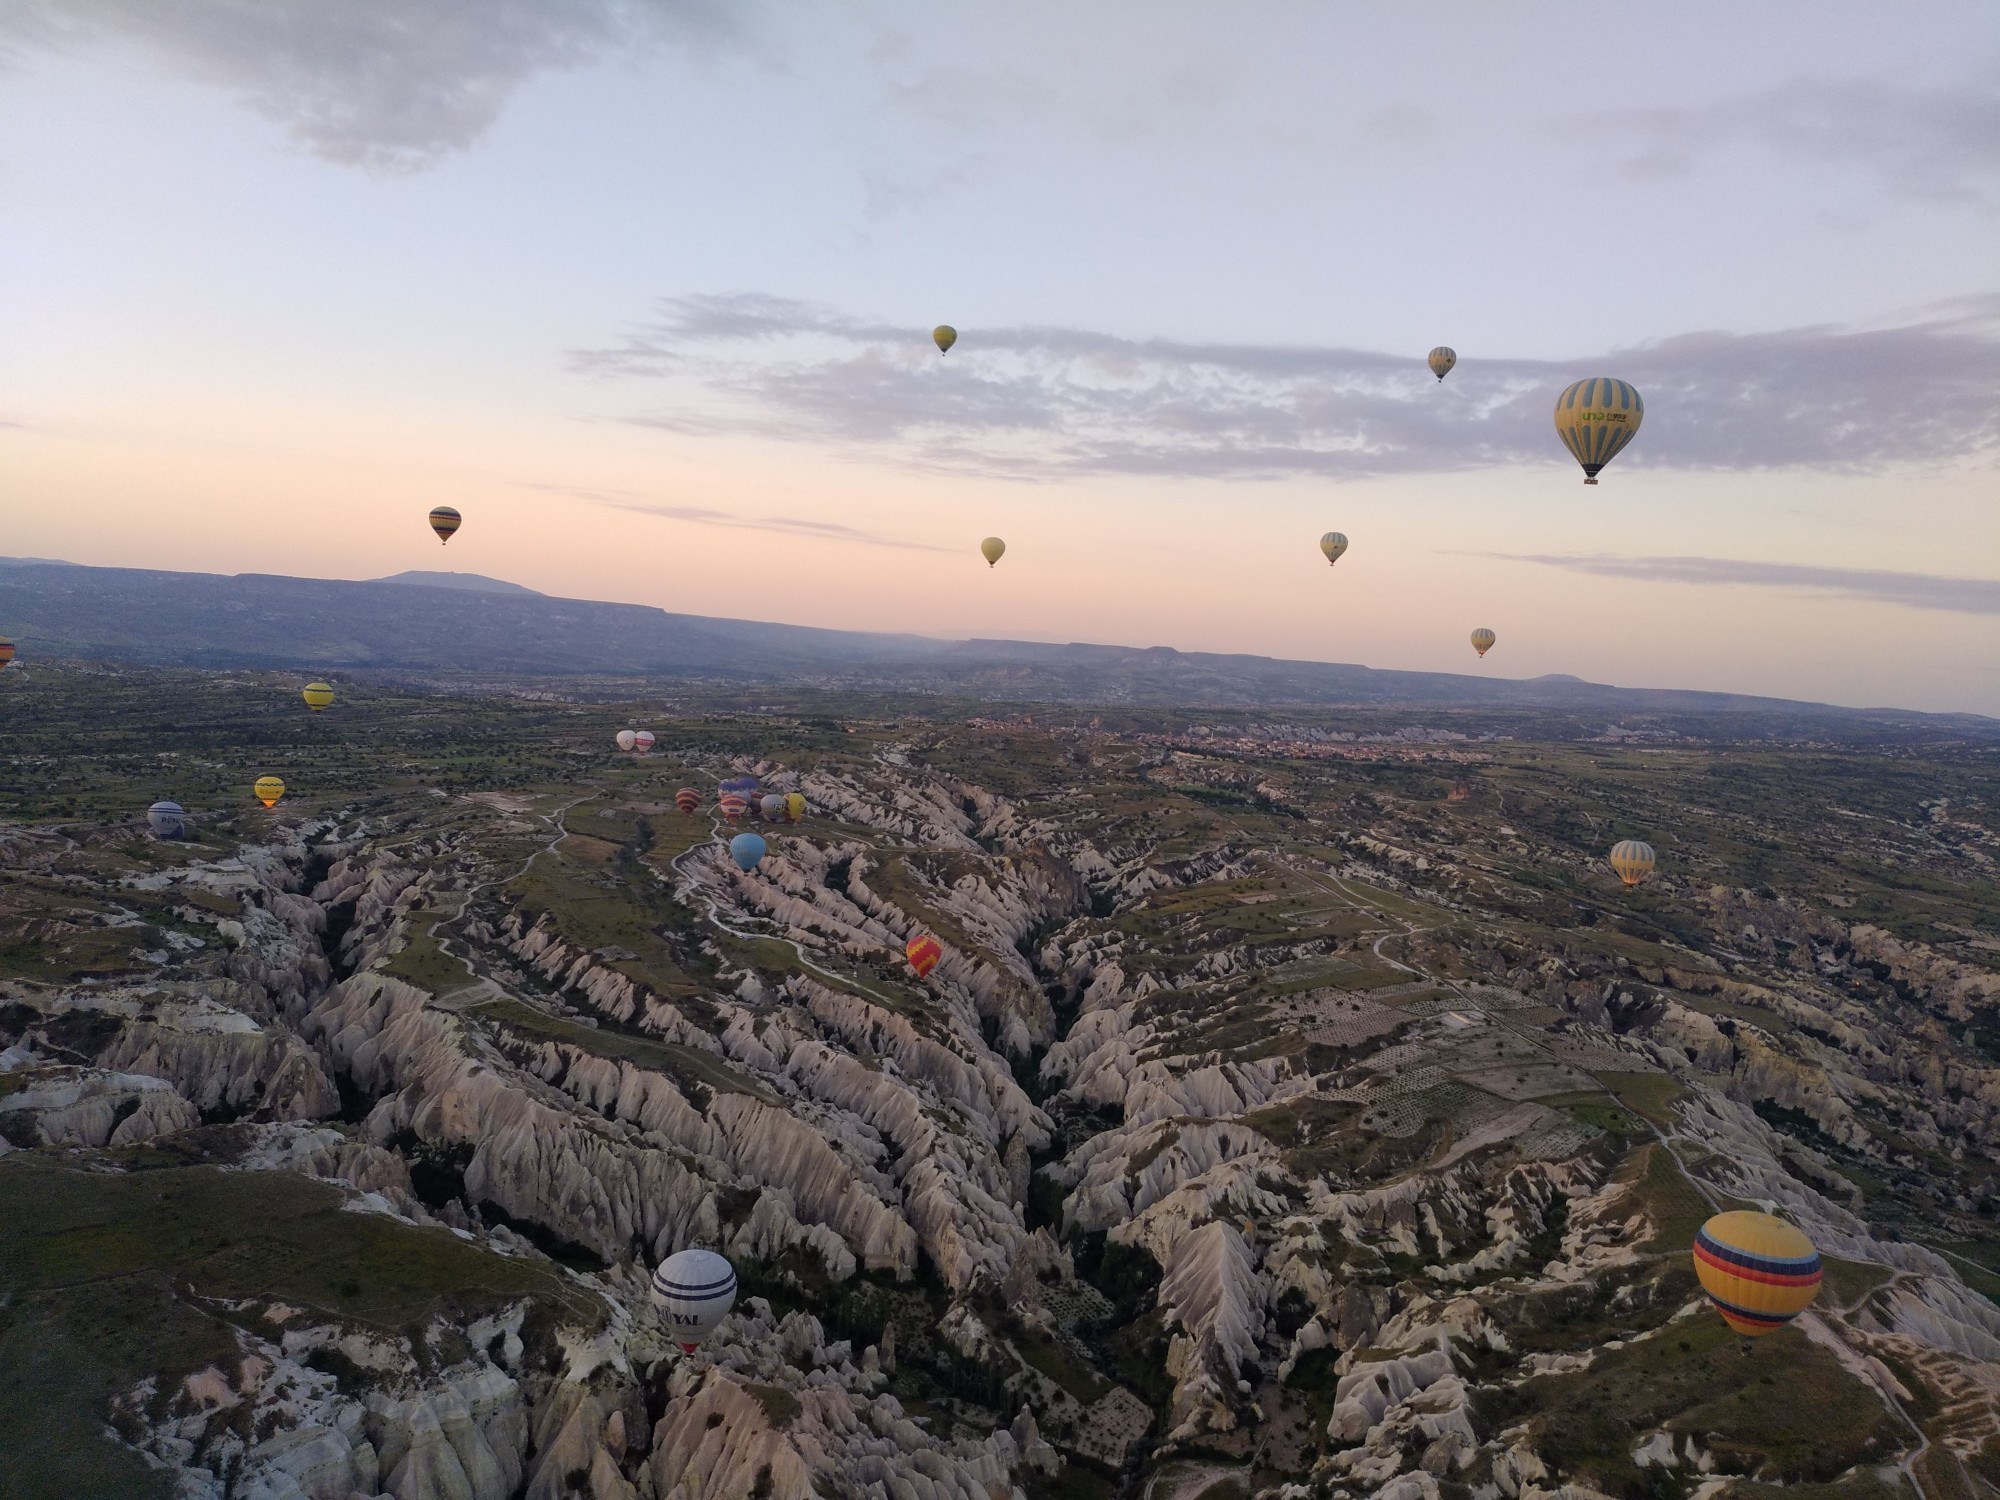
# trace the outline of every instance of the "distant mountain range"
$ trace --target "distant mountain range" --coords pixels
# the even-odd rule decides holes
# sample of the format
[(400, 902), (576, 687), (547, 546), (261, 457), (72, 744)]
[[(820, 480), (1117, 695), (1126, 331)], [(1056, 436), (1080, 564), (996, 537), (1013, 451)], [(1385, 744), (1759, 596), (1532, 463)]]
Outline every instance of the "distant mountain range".
[(473, 677), (633, 676), (938, 693), (999, 701), (1176, 707), (1377, 707), (1555, 711), (1582, 715), (1756, 718), (1763, 732), (1844, 738), (1885, 733), (2000, 740), (2000, 719), (1891, 710), (1855, 710), (1730, 694), (1613, 687), (1557, 675), (1527, 681), (1146, 648), (877, 634), (675, 614), (645, 606), (564, 599), (470, 573), (408, 572), (370, 582), (112, 569), (26, 559), (0, 559), (0, 634), (15, 639), (24, 662), (54, 657), (185, 667), (371, 671)]

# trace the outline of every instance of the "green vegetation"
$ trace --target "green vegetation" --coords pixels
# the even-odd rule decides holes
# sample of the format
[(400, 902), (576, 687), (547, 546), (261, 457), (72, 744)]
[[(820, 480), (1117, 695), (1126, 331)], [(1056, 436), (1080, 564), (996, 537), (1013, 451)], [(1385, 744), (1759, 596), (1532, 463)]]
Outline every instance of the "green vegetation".
[(558, 1040), (596, 1056), (628, 1062), (665, 1074), (698, 1099), (710, 1091), (746, 1094), (770, 1102), (776, 1101), (769, 1091), (706, 1052), (603, 1026), (595, 1027), (557, 1017), (513, 1000), (493, 1000), (468, 1007), (466, 1014), (486, 1018), (507, 1030), (540, 1039)]
[(383, 972), (439, 995), (468, 986), (472, 981), (463, 964), (440, 946), (434, 934), (434, 922), (412, 918), (411, 939), (382, 966)]
[(1714, 1211), (1684, 1175), (1667, 1149), (1658, 1143), (1642, 1146), (1637, 1154), (1638, 1169), (1634, 1175), (1633, 1194), (1655, 1231), (1641, 1248), (1658, 1253), (1678, 1255), (1689, 1253), (1696, 1234)]
[(220, 1299), (268, 1298), (393, 1333), (421, 1325), (447, 1304), (467, 1311), (524, 1296), (545, 1300), (566, 1320), (596, 1326), (599, 1310), (538, 1263), (498, 1257), (441, 1229), (421, 1230), (383, 1216), (340, 1211), (341, 1192), (291, 1173), (222, 1172), (212, 1167), (168, 1165), (160, 1152), (130, 1152), (121, 1173), (54, 1165), (29, 1152), (0, 1158), (0, 1284), (8, 1288), (0, 1333), (0, 1489), (10, 1497), (165, 1496), (172, 1488), (131, 1453), (102, 1435), (111, 1398), (154, 1374), (169, 1395), (183, 1376), (213, 1363), (232, 1369), (237, 1350)]
[(1667, 1073), (1636, 1073), (1599, 1071), (1596, 1075), (1624, 1107), (1663, 1128), (1673, 1128), (1672, 1105), (1685, 1093), (1680, 1084)]
[(1511, 1390), (1482, 1392), (1476, 1404), (1482, 1418), (1496, 1427), (1532, 1416), (1546, 1455), (1564, 1480), (1582, 1480), (1614, 1496), (1646, 1497), (1651, 1489), (1630, 1456), (1632, 1447), (1654, 1428), (1695, 1435), (1725, 1470), (1790, 1482), (1832, 1480), (1854, 1465), (1889, 1456), (1898, 1448), (1902, 1432), (1873, 1391), (1842, 1369), (1836, 1359), (1792, 1328), (1759, 1340), (1752, 1355), (1741, 1354), (1736, 1336), (1717, 1318), (1703, 1316), (1619, 1349), (1602, 1351), (1585, 1373), (1541, 1377)]

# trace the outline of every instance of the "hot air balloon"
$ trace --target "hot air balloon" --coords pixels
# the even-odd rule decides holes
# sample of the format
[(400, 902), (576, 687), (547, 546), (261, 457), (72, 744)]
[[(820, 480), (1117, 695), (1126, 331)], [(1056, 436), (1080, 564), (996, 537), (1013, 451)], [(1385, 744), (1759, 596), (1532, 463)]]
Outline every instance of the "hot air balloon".
[(711, 1251), (694, 1248), (678, 1251), (660, 1264), (652, 1277), (651, 1296), (674, 1338), (686, 1353), (694, 1353), (730, 1311), (736, 1294), (737, 1278), (728, 1261)]
[(683, 815), (693, 815), (699, 808), (701, 801), (700, 795), (694, 788), (684, 788), (678, 790), (675, 797), (676, 806)]
[(0, 636), (0, 670), (4, 670), (16, 656), (16, 648), (13, 640)]
[(990, 536), (980, 542), (980, 552), (991, 567), (996, 565), (1006, 550), (1006, 543), (1001, 538)]
[(1428, 366), (1440, 383), (1455, 365), (1457, 358), (1455, 351), (1447, 346), (1436, 346), (1428, 355)]
[(177, 803), (170, 800), (163, 800), (152, 804), (147, 813), (147, 819), (153, 833), (159, 839), (180, 839), (185, 837), (185, 810)]
[(1747, 1339), (1776, 1331), (1812, 1303), (1822, 1277), (1821, 1258), (1808, 1237), (1794, 1226), (1763, 1212), (1739, 1210), (1716, 1214), (1703, 1225), (1694, 1242), (1693, 1258), (1700, 1283), (1726, 1324)]
[(275, 806), (285, 793), (286, 787), (282, 779), (273, 775), (267, 775), (259, 778), (254, 784), (253, 789), (254, 794), (267, 809)]
[(785, 801), (788, 820), (795, 823), (803, 820), (807, 811), (807, 800), (803, 794), (796, 792), (786, 794)]
[(1497, 637), (1493, 631), (1483, 627), (1471, 631), (1470, 641), (1478, 655), (1483, 658), (1487, 651), (1496, 643)]
[(1554, 416), (1557, 433), (1585, 471), (1585, 484), (1596, 485), (1598, 472), (1629, 443), (1643, 421), (1643, 402), (1637, 390), (1624, 381), (1608, 377), (1593, 377), (1571, 384), (1557, 399)]
[(760, 799), (759, 806), (761, 815), (766, 821), (777, 822), (783, 820), (785, 811), (785, 800), (783, 795), (767, 794)]
[(753, 832), (744, 832), (734, 837), (729, 844), (729, 853), (741, 870), (747, 872), (753, 869), (768, 853), (765, 839)]
[(746, 798), (756, 795), (760, 784), (755, 776), (742, 776), (722, 781), (719, 789), (724, 792), (732, 792)]
[(1330, 565), (1335, 564), (1348, 548), (1349, 542), (1345, 535), (1336, 531), (1329, 531), (1322, 536), (1319, 543), (1320, 549), (1326, 557)]
[(621, 751), (629, 752), (635, 748), (637, 741), (636, 732), (630, 729), (625, 729), (617, 732), (615, 739), (616, 746)]
[(946, 353), (955, 343), (958, 336), (956, 330), (949, 325), (938, 325), (932, 332), (932, 337), (941, 354)]
[(937, 966), (944, 952), (935, 938), (927, 935), (920, 935), (911, 939), (906, 946), (906, 958), (919, 979), (925, 978)]
[(652, 731), (642, 729), (635, 732), (634, 743), (636, 752), (641, 755), (649, 754), (657, 741)]
[(442, 544), (447, 543), (451, 537), (462, 525), (462, 517), (459, 511), (449, 506), (438, 506), (431, 510), (428, 517), (430, 526), (438, 536)]
[(328, 683), (316, 681), (308, 684), (302, 691), (303, 700), (313, 712), (322, 712), (335, 701), (335, 690)]
[(724, 792), (719, 800), (719, 807), (725, 818), (732, 823), (741, 819), (748, 807), (747, 799), (738, 793)]
[(1609, 863), (1628, 889), (1636, 887), (1650, 875), (1655, 866), (1655, 853), (1651, 846), (1639, 840), (1623, 840), (1614, 845), (1609, 856)]

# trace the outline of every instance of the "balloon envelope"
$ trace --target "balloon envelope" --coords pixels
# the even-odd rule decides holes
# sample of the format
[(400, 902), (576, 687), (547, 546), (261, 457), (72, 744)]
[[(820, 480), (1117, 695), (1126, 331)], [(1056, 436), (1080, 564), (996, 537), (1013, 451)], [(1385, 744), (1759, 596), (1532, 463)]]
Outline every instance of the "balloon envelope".
[(1470, 641), (1478, 655), (1483, 658), (1486, 653), (1497, 642), (1497, 636), (1491, 629), (1479, 628), (1471, 632)]
[(1006, 550), (1006, 543), (998, 537), (989, 536), (980, 542), (980, 551), (990, 567), (996, 564)]
[(739, 820), (747, 809), (747, 799), (738, 793), (725, 792), (719, 800), (719, 806), (726, 819), (733, 822)]
[(1319, 543), (1320, 549), (1326, 557), (1330, 565), (1336, 563), (1348, 548), (1349, 544), (1346, 535), (1336, 531), (1329, 531), (1322, 536)]
[(745, 832), (735, 836), (729, 843), (729, 853), (741, 870), (749, 872), (766, 856), (767, 848), (765, 840), (755, 832)]
[(1714, 1215), (1700, 1228), (1693, 1247), (1695, 1268), (1703, 1289), (1730, 1328), (1749, 1338), (1776, 1331), (1812, 1303), (1822, 1278), (1821, 1258), (1809, 1238), (1791, 1224), (1765, 1213), (1739, 1210)]
[(926, 977), (936, 967), (942, 956), (943, 950), (937, 940), (927, 935), (921, 935), (910, 940), (906, 946), (906, 958), (920, 979)]
[(753, 776), (743, 776), (725, 780), (720, 783), (720, 791), (728, 793), (734, 793), (747, 798), (756, 794), (759, 787), (759, 780)]
[(446, 543), (462, 524), (462, 517), (459, 511), (450, 506), (437, 506), (430, 511), (428, 519), (430, 525), (442, 543)]
[(1573, 383), (1557, 399), (1554, 415), (1556, 429), (1562, 441), (1584, 469), (1586, 484), (1596, 485), (1598, 472), (1629, 444), (1643, 421), (1643, 402), (1637, 390), (1624, 381), (1608, 377), (1593, 377)]
[(254, 784), (253, 792), (267, 809), (273, 806), (282, 798), (286, 789), (285, 784), (281, 778), (267, 775), (258, 779)]
[(1447, 346), (1436, 346), (1428, 356), (1428, 366), (1440, 383), (1455, 365), (1457, 358), (1454, 350)]
[(797, 792), (787, 793), (785, 799), (787, 816), (790, 821), (797, 822), (803, 819), (807, 811), (807, 800), (803, 794)]
[(635, 747), (637, 738), (636, 732), (630, 729), (625, 729), (617, 732), (615, 742), (619, 751), (632, 751)]
[(155, 836), (162, 839), (178, 839), (185, 836), (185, 816), (183, 808), (177, 803), (170, 800), (163, 800), (152, 804), (147, 813), (148, 823)]
[(736, 1276), (728, 1261), (719, 1255), (704, 1249), (685, 1249), (665, 1259), (655, 1271), (651, 1285), (651, 1295), (672, 1335), (685, 1352), (695, 1352), (732, 1308), (737, 1288)]
[(1628, 888), (1636, 887), (1651, 874), (1655, 865), (1655, 853), (1651, 846), (1639, 840), (1623, 840), (1614, 845), (1609, 856), (1611, 866)]
[(323, 711), (335, 701), (334, 689), (329, 684), (322, 682), (314, 682), (308, 684), (302, 691), (303, 699), (310, 709), (316, 712)]
[(0, 670), (4, 670), (7, 665), (16, 657), (16, 647), (12, 640), (4, 637), (0, 637)]
[(955, 344), (958, 335), (955, 329), (949, 325), (938, 325), (932, 332), (932, 337), (941, 354), (947, 352)]
[(657, 742), (655, 736), (651, 731), (642, 729), (635, 732), (634, 740), (637, 753), (642, 754), (648, 754)]
[(676, 792), (675, 801), (677, 807), (682, 814), (693, 815), (697, 810), (701, 801), (699, 793), (694, 788), (681, 788)]
[(767, 821), (778, 821), (783, 818), (785, 811), (785, 798), (778, 794), (767, 794), (760, 799), (759, 807), (762, 815)]

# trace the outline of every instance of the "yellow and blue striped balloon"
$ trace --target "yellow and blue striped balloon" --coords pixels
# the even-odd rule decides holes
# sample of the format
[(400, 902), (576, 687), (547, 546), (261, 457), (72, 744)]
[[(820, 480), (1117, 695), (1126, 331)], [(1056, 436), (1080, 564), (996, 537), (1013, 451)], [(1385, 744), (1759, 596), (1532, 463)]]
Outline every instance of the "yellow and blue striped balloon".
[(1570, 384), (1557, 399), (1554, 416), (1557, 433), (1584, 470), (1586, 484), (1596, 485), (1598, 473), (1631, 441), (1643, 421), (1644, 407), (1639, 391), (1624, 381), (1608, 377), (1593, 377)]
[(1739, 1210), (1713, 1215), (1699, 1231), (1693, 1249), (1695, 1268), (1702, 1287), (1728, 1326), (1746, 1337), (1757, 1337), (1779, 1329), (1812, 1304), (1823, 1275), (1820, 1255), (1806, 1235), (1793, 1226), (1767, 1213)]

